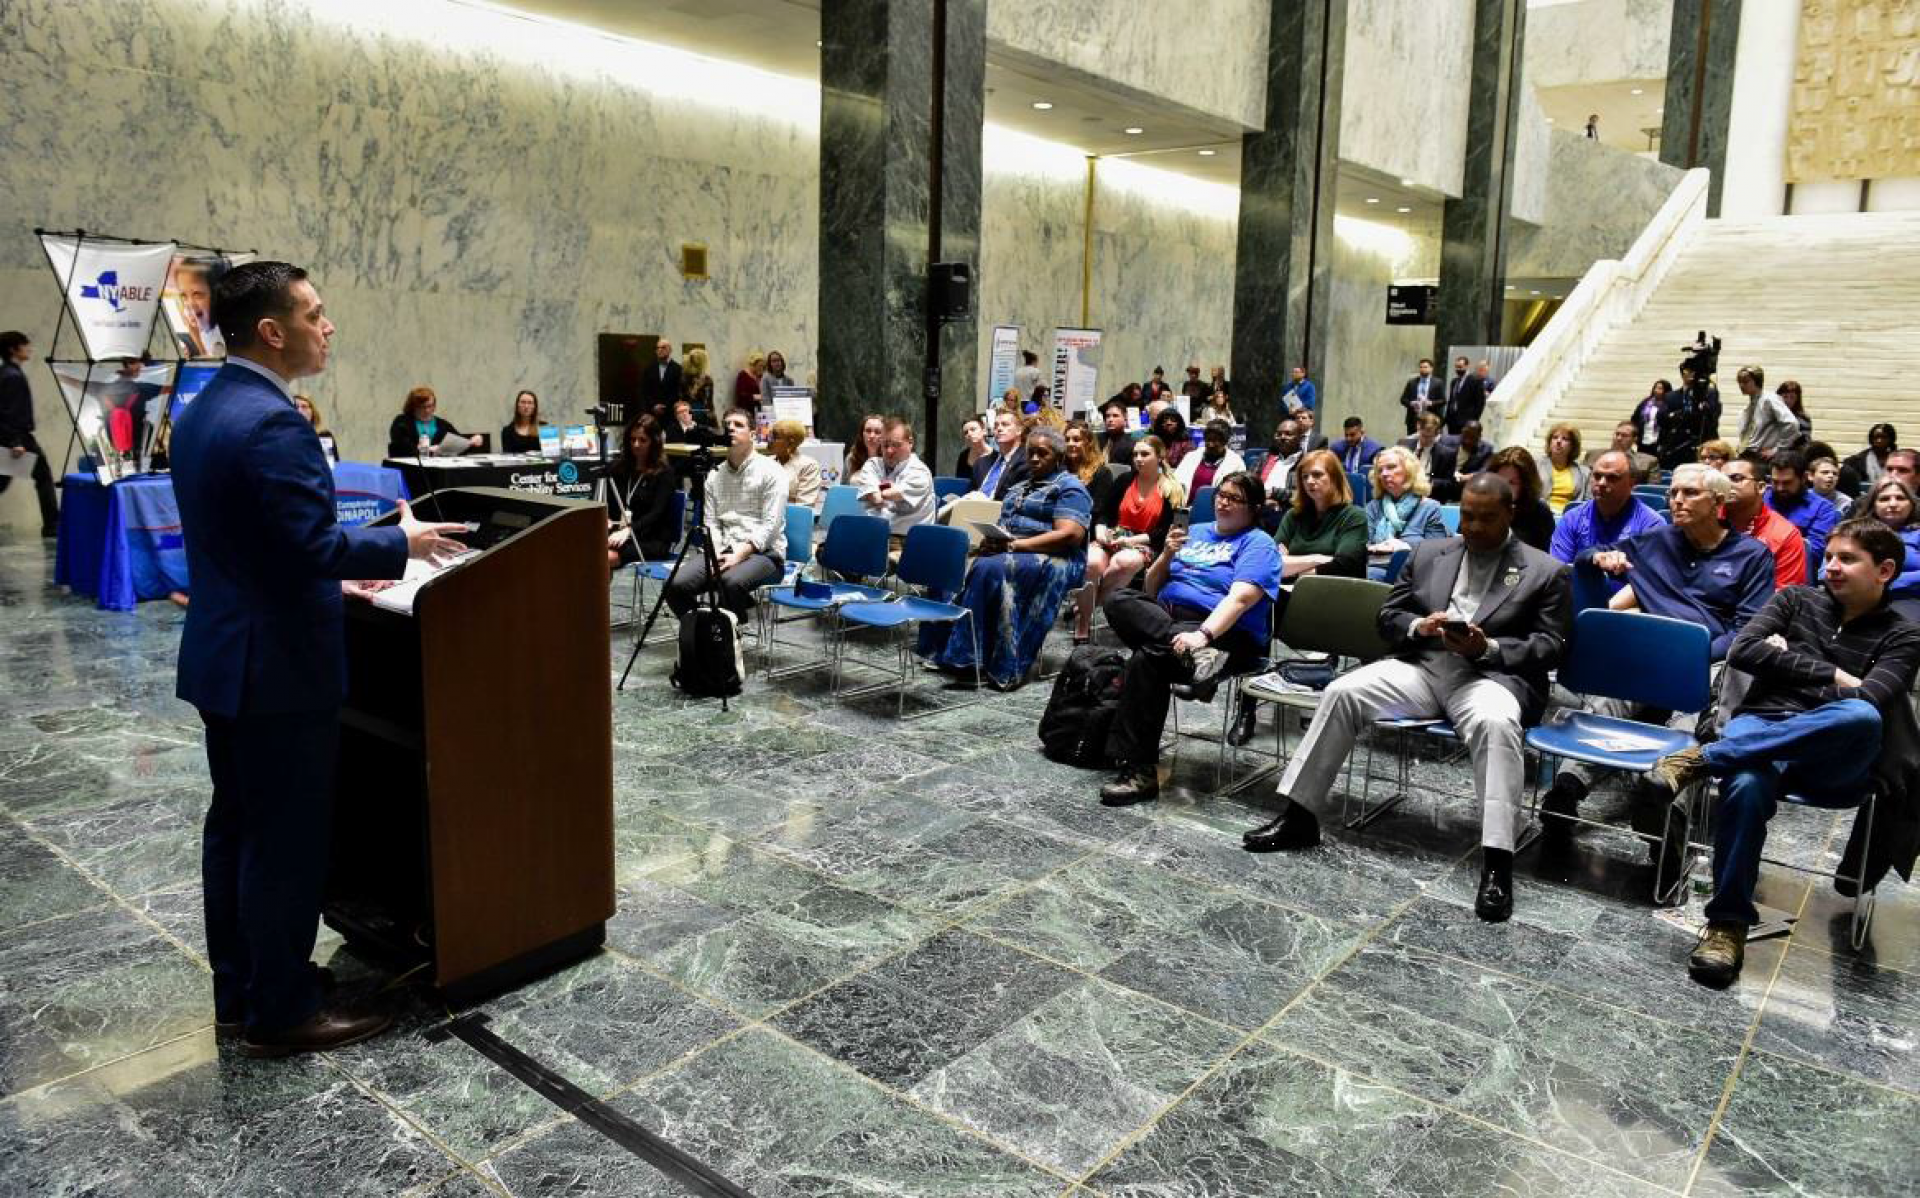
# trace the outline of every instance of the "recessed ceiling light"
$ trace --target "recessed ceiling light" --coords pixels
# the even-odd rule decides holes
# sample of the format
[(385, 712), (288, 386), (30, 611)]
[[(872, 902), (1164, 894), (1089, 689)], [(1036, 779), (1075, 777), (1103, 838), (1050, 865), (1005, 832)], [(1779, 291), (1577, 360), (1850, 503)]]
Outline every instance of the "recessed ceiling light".
[(1540, 290), (1530, 289), (1529, 294), (1537, 296), (1541, 294)]
[(1365, 197), (1365, 203), (1370, 204), (1377, 204), (1381, 202), (1378, 197)]
[(1036, 101), (1032, 103), (1032, 107), (1036, 110), (1042, 111), (1051, 110), (1054, 106), (1051, 102), (1043, 101)]
[(1549, 117), (1545, 118), (1547, 124), (1551, 125), (1555, 123), (1555, 118)]
[(1511, 291), (1516, 290), (1516, 287), (1513, 285), (1506, 285), (1505, 288), (1506, 291)]
[(1218, 151), (1211, 149), (1201, 149), (1197, 152), (1199, 156), (1215, 156)]
[(1395, 211), (1403, 214), (1411, 212), (1411, 208), (1407, 206), (1398, 206)]
[(1128, 135), (1138, 135), (1144, 133), (1144, 128), (1137, 126), (1129, 126), (1122, 131)]
[(1636, 96), (1644, 94), (1644, 88), (1634, 88), (1630, 89), (1630, 94)]
[(819, 48), (823, 46), (823, 40), (816, 40), (816, 47)]
[(1401, 186), (1408, 186), (1406, 187), (1416, 186), (1415, 181), (1409, 178), (1403, 178), (1399, 181)]

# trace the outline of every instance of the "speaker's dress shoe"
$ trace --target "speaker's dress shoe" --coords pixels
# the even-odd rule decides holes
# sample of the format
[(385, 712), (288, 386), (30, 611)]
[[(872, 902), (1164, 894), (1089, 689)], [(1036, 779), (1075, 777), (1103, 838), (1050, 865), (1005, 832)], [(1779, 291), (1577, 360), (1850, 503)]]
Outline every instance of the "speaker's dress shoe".
[(386, 1030), (393, 1022), (393, 1014), (385, 1012), (363, 1012), (324, 1007), (306, 1021), (291, 1028), (273, 1033), (249, 1032), (239, 1048), (244, 1055), (257, 1058), (278, 1058), (305, 1052), (330, 1050), (360, 1042)]
[(1261, 853), (1310, 848), (1320, 844), (1320, 831), (1317, 817), (1301, 804), (1290, 802), (1287, 808), (1280, 816), (1256, 829), (1243, 833), (1243, 847), (1250, 852)]
[(1490, 865), (1483, 869), (1475, 900), (1475, 913), (1481, 920), (1492, 923), (1505, 922), (1511, 917), (1513, 903), (1513, 890), (1510, 872)]
[(1103, 786), (1100, 793), (1100, 803), (1110, 807), (1121, 807), (1158, 799), (1159, 788), (1157, 766), (1137, 766), (1124, 769), (1118, 777)]
[[(331, 996), (337, 988), (337, 979), (335, 974), (328, 966), (314, 966), (315, 976), (320, 988), (323, 1000)], [(216, 1037), (224, 1039), (237, 1037), (243, 1034), (245, 1027), (244, 1017), (229, 1021), (216, 1019), (215, 1026)]]

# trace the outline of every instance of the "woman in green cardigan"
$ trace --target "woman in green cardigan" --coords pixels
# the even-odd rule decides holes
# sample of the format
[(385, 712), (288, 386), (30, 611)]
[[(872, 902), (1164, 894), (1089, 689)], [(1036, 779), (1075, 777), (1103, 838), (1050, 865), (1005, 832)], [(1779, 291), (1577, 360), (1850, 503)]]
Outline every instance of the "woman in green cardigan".
[(1292, 507), (1282, 516), (1274, 539), (1283, 547), (1283, 577), (1288, 581), (1306, 574), (1362, 578), (1366, 576), (1368, 527), (1364, 511), (1354, 504), (1347, 477), (1337, 456), (1325, 449), (1306, 454), (1299, 467)]

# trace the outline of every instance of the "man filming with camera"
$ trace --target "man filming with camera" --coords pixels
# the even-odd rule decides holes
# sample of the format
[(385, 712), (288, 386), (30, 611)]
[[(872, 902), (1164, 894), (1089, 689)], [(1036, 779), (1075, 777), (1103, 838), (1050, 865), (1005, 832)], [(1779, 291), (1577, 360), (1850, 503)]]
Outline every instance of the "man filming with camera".
[[(725, 415), (726, 457), (711, 465), (704, 450), (691, 458), (696, 485), (704, 472), (704, 527), (711, 541), (719, 574), (718, 589), (721, 604), (743, 619), (752, 606), (754, 589), (782, 576), (785, 544), (786, 474), (771, 458), (756, 454), (753, 416), (736, 407)], [(711, 586), (705, 556), (689, 552), (665, 586), (666, 603), (676, 616), (684, 617)]]

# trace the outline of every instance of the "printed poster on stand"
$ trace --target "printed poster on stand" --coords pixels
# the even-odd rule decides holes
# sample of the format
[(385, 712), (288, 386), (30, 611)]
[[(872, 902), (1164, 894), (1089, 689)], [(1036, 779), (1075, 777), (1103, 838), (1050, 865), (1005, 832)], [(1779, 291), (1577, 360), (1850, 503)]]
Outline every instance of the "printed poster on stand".
[(216, 360), (225, 358), (224, 340), (211, 315), (211, 288), (232, 267), (255, 260), (256, 254), (179, 249), (171, 258), (161, 296), (161, 312), (180, 358), (197, 360)]
[(49, 363), (78, 433), (83, 452), (94, 462), (96, 474), (104, 485), (137, 473), (143, 468), (165, 400), (172, 392), (177, 363), (169, 360), (147, 365), (136, 358), (114, 363), (59, 361)]
[(995, 325), (991, 336), (989, 367), (984, 410), (991, 409), (1015, 384), (1015, 372), (1017, 368), (1020, 326)]
[(1054, 337), (1051, 402), (1069, 418), (1085, 413), (1091, 414), (1098, 404), (1098, 368), (1102, 333), (1099, 329), (1056, 328)]
[(64, 286), (67, 309), (82, 339), (87, 359), (97, 362), (143, 356), (158, 312), (162, 287), (176, 249), (175, 243), (135, 244), (48, 233), (41, 235), (42, 246), (57, 280)]

